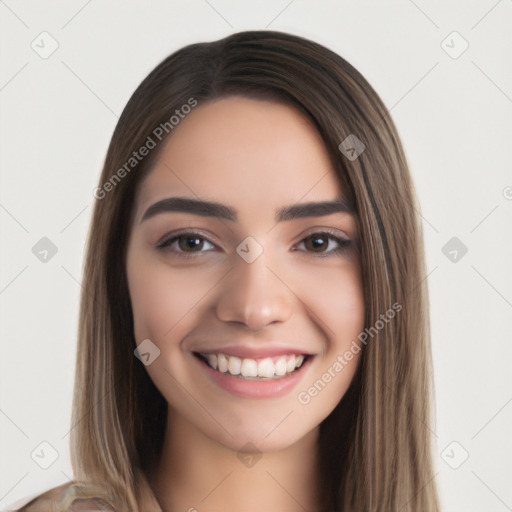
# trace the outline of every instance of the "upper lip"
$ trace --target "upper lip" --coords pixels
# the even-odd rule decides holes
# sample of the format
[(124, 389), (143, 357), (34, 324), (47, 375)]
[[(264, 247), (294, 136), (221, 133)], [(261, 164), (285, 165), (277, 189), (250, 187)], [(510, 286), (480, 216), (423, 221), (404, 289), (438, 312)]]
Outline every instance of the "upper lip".
[(235, 356), (241, 358), (260, 358), (277, 356), (282, 355), (312, 355), (312, 353), (305, 350), (279, 345), (260, 345), (256, 346), (246, 345), (235, 345), (231, 344), (213, 348), (193, 350), (195, 352), (205, 354), (218, 354), (220, 353), (231, 356)]

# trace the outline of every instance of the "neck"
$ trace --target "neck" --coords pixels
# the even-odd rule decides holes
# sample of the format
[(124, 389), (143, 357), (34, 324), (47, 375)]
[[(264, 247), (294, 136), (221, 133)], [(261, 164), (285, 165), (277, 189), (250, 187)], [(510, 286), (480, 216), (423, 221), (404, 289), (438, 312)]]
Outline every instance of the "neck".
[(317, 447), (318, 427), (296, 443), (277, 451), (262, 453), (239, 453), (218, 443), (207, 437), (182, 417), (174, 416), (172, 422), (168, 421), (161, 458), (150, 478), (151, 486), (164, 512), (189, 511), (207, 511), (242, 510), (246, 512), (260, 512), (264, 510), (278, 510), (282, 512), (299, 512), (319, 510), (318, 489), (319, 466), (317, 458)]

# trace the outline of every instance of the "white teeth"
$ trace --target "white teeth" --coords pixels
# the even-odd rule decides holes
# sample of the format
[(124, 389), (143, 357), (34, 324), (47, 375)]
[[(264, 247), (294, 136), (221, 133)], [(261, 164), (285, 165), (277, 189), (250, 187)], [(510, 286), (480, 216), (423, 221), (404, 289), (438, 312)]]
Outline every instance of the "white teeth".
[(228, 358), (223, 354), (219, 354), (217, 355), (218, 365), (218, 371), (225, 373), (228, 371)]
[(302, 365), (305, 359), (303, 355), (288, 355), (275, 358), (269, 357), (257, 360), (249, 358), (242, 359), (238, 357), (220, 353), (218, 354), (203, 354), (206, 358), (210, 367), (222, 373), (228, 373), (235, 376), (240, 376), (244, 378), (272, 378), (281, 377), (294, 371)]
[(244, 359), (241, 366), (241, 375), (245, 377), (257, 377), (258, 375), (258, 364), (255, 360), (249, 359)]
[(275, 373), (274, 368), (275, 370), (273, 362), (271, 358), (266, 358), (258, 362), (258, 376), (261, 377), (265, 377), (269, 378), (273, 377)]
[(275, 369), (275, 375), (278, 376), (282, 376), (286, 374), (286, 359), (283, 357), (281, 357), (276, 361), (274, 371)]
[(230, 356), (228, 362), (228, 369), (230, 374), (235, 375), (239, 375), (241, 372), (241, 359), (235, 356)]
[(212, 368), (217, 369), (218, 362), (217, 361), (217, 355), (213, 354), (208, 354), (207, 357), (209, 363)]

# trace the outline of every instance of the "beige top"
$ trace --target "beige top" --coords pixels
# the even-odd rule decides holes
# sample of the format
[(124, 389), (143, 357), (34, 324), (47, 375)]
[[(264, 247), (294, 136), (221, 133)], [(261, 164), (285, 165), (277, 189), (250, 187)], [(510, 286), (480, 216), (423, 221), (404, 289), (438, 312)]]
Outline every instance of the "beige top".
[[(97, 496), (94, 496), (94, 489), (88, 488), (86, 492), (82, 486), (78, 485), (74, 482), (69, 482), (53, 488), (32, 498), (24, 505), (19, 508), (11, 508), (3, 512), (122, 512), (115, 509), (112, 505), (108, 503), (108, 499)], [(143, 494), (143, 502), (140, 509), (146, 512), (163, 512), (152, 492), (147, 488)]]
[(33, 498), (20, 508), (10, 510), (9, 512), (104, 512), (115, 512), (115, 509), (103, 499), (95, 497), (87, 498), (74, 498), (70, 496), (74, 483), (67, 483), (51, 489)]

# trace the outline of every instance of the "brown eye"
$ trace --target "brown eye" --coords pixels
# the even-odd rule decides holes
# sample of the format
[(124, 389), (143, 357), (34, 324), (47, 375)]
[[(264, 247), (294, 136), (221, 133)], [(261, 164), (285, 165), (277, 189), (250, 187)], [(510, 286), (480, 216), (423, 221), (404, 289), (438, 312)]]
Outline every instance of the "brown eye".
[(315, 253), (321, 256), (327, 256), (333, 254), (339, 254), (345, 252), (351, 243), (350, 239), (344, 239), (336, 236), (328, 232), (318, 232), (309, 235), (301, 241), (306, 248), (306, 252)]
[[(192, 257), (203, 252), (209, 252), (215, 245), (206, 238), (200, 234), (192, 232), (183, 232), (165, 237), (158, 243), (156, 247), (161, 250), (167, 250), (177, 255), (186, 257), (188, 256)], [(208, 243), (211, 247), (204, 245)]]
[(323, 235), (315, 234), (305, 238), (306, 242), (305, 244), (307, 248), (315, 252), (322, 252), (322, 250), (328, 247), (329, 243), (329, 237)]
[(178, 247), (185, 252), (189, 252), (191, 249), (193, 253), (195, 249), (202, 249), (205, 241), (202, 237), (195, 235), (192, 236), (188, 235), (181, 235), (175, 238), (175, 240), (178, 240)]

